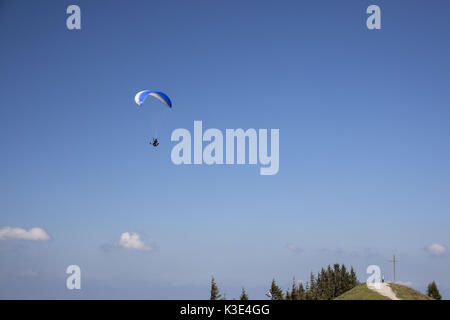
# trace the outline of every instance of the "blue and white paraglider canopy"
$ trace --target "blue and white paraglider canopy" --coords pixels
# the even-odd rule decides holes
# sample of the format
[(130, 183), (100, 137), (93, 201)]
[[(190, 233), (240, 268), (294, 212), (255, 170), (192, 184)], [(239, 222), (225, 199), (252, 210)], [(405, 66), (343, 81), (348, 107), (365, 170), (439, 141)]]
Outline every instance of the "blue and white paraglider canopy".
[(167, 107), (172, 108), (172, 104), (170, 99), (167, 95), (162, 92), (155, 91), (149, 90), (145, 90), (138, 92), (135, 97), (135, 101), (138, 106), (141, 106), (142, 104), (149, 95), (154, 97), (164, 103)]

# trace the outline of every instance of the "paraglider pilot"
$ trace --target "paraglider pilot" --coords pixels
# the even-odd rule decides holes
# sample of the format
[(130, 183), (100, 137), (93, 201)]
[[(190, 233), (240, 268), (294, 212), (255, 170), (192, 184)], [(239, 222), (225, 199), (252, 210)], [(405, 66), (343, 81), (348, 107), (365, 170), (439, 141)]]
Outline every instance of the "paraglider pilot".
[(158, 139), (154, 138), (153, 139), (150, 143), (151, 144), (155, 147), (159, 145)]

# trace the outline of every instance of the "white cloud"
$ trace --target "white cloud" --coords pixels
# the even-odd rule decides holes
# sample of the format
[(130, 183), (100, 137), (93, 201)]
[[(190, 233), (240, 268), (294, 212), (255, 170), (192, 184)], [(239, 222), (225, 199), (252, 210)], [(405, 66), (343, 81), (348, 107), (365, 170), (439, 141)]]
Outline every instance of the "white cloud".
[(22, 228), (16, 227), (5, 227), (0, 229), (0, 240), (12, 239), (16, 239), (36, 241), (46, 241), (50, 239), (50, 237), (44, 229), (36, 227), (26, 230)]
[(34, 270), (30, 269), (26, 270), (20, 273), (19, 275), (25, 277), (36, 277), (38, 274), (38, 272)]
[(431, 244), (426, 247), (426, 251), (430, 254), (434, 256), (440, 256), (444, 255), (447, 251), (447, 248), (443, 245), (436, 243), (432, 243), (434, 244)]
[(125, 232), (123, 233), (122, 233), (119, 240), (116, 244), (118, 247), (122, 247), (128, 249), (138, 250), (143, 251), (149, 251), (153, 249), (150, 245), (145, 244), (140, 238), (140, 235), (137, 233), (131, 232)]
[(288, 243), (286, 246), (287, 249), (294, 252), (299, 253), (303, 252), (303, 249), (291, 243)]

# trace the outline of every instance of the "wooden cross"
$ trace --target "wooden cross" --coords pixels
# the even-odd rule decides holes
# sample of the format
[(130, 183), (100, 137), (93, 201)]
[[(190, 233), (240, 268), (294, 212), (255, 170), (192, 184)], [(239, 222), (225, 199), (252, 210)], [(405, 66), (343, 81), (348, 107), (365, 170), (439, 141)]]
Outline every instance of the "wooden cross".
[(389, 262), (393, 262), (394, 272), (394, 283), (396, 283), (396, 263), (400, 261), (398, 259), (397, 261), (394, 254), (393, 259), (394, 260), (389, 260)]

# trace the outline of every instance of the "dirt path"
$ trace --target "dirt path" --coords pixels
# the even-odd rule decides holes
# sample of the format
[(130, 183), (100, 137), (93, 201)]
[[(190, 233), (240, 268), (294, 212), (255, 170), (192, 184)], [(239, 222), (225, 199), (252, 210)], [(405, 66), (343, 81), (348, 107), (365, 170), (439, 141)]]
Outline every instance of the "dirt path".
[(371, 283), (373, 284), (368, 284), (368, 288), (382, 295), (387, 297), (392, 300), (401, 300), (395, 294), (389, 285), (389, 283)]

